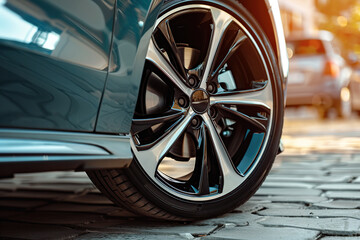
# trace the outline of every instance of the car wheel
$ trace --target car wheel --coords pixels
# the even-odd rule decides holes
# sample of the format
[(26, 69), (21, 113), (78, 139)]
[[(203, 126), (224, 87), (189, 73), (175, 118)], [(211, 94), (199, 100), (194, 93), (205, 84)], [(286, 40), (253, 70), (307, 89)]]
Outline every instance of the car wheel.
[(283, 122), (283, 95), (279, 70), (272, 48), (264, 33), (255, 21), (242, 5), (235, 1), (166, 1), (156, 24), (148, 50), (141, 88), (131, 131), (131, 143), (134, 156), (134, 160), (128, 169), (100, 170), (87, 173), (100, 190), (116, 203), (127, 208), (136, 213), (157, 218), (175, 220), (193, 220), (211, 217), (228, 212), (246, 201), (254, 194), (266, 177), (278, 152)]

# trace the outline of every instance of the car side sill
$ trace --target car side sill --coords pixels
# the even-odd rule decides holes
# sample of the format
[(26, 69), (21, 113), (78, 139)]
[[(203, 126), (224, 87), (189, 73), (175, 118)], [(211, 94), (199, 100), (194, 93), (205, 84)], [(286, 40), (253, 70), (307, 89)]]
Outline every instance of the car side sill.
[(125, 168), (129, 166), (132, 160), (133, 156), (131, 149), (129, 136), (110, 135), (89, 133), (59, 132), (57, 131), (31, 130), (11, 129), (0, 129), (0, 177), (10, 177), (15, 173), (19, 173), (47, 171), (74, 170), (79, 171), (95, 169), (116, 168)]

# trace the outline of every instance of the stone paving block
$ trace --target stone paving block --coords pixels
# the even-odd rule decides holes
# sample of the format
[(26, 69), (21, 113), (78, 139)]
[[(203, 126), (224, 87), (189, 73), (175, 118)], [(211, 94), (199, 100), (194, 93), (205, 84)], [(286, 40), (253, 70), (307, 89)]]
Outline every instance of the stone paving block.
[(268, 217), (258, 223), (268, 227), (290, 227), (306, 229), (320, 231), (324, 234), (348, 236), (351, 235), (359, 234), (360, 230), (360, 220), (355, 219), (343, 218), (307, 218), (301, 217), (303, 218), (297, 217)]
[(356, 209), (356, 208), (360, 209), (360, 203), (359, 201), (341, 200), (335, 200), (331, 201), (319, 203), (316, 203), (312, 206), (317, 207), (323, 208), (338, 209)]
[(106, 205), (81, 204), (69, 203), (57, 202), (59, 203), (52, 203), (42, 207), (36, 209), (37, 211), (41, 211), (62, 212), (78, 212), (106, 214), (114, 215), (119, 212), (124, 210), (118, 207)]
[(58, 184), (62, 185), (66, 184), (83, 185), (93, 185), (90, 179), (89, 178), (77, 177), (68, 177), (66, 178), (59, 178), (41, 179), (34, 179), (24, 180), (23, 183), (32, 184)]
[(87, 224), (89, 223), (103, 220), (102, 216), (98, 214), (80, 213), (71, 212), (73, 213), (64, 212), (55, 212), (35, 211), (30, 212), (26, 212), (19, 216), (12, 216), (7, 219), (20, 222), (32, 223), (49, 224), (68, 225)]
[(356, 200), (360, 200), (360, 192), (354, 191), (328, 191), (324, 194), (328, 197), (334, 199), (343, 199)]
[(360, 191), (360, 184), (355, 184), (349, 183), (347, 184), (322, 184), (316, 187), (316, 189), (325, 190), (330, 191), (328, 190), (341, 191)]
[(262, 210), (257, 212), (258, 215), (265, 216), (272, 216), (293, 217), (298, 217), (327, 218), (352, 218), (360, 220), (360, 210), (338, 209), (325, 209), (327, 210), (321, 209), (322, 210), (314, 209), (289, 209), (283, 208), (285, 209), (268, 209)]
[(29, 209), (34, 208), (48, 204), (48, 202), (46, 201), (25, 199), (14, 199), (0, 198), (0, 207), (9, 207), (14, 208)]
[(13, 192), (8, 192), (4, 193), (1, 197), (4, 198), (12, 198), (31, 199), (52, 200), (60, 200), (65, 198), (71, 196), (71, 194), (62, 192), (42, 191), (17, 191)]
[(328, 171), (312, 169), (305, 169), (307, 168), (301, 169), (290, 169), (278, 168), (280, 169), (276, 169), (272, 170), (270, 174), (283, 175), (290, 175), (311, 176), (322, 176), (326, 175)]
[(269, 181), (293, 182), (306, 183), (333, 183), (331, 182), (337, 183), (348, 182), (351, 178), (352, 180), (352, 176), (343, 175), (331, 176), (298, 176), (284, 175), (280, 175), (272, 174), (274, 175), (269, 175), (266, 179)]
[(297, 182), (279, 182), (267, 180), (262, 184), (262, 187), (271, 188), (293, 188), (306, 189), (310, 189), (315, 187), (315, 185), (313, 184)]
[(264, 204), (268, 204), (272, 202), (268, 201), (250, 201), (252, 200), (248, 201), (242, 205), (233, 210), (233, 212), (245, 213), (246, 212), (254, 212), (264, 208)]
[(321, 240), (360, 240), (360, 236), (348, 237), (338, 236), (334, 236), (332, 237), (329, 236), (321, 238)]
[(88, 189), (92, 189), (95, 187), (94, 186), (89, 184), (87, 185), (82, 185), (64, 184), (21, 184), (23, 185), (19, 185), (17, 189), (22, 190), (29, 190), (40, 191), (38, 190), (47, 191), (55, 191), (66, 192), (79, 193), (84, 191)]
[(114, 203), (103, 195), (101, 194), (85, 194), (87, 195), (82, 195), (78, 196), (76, 195), (70, 196), (70, 197), (63, 200), (65, 202), (79, 203), (90, 204), (97, 204), (110, 205), (114, 205)]
[(156, 234), (132, 233), (120, 233), (122, 234), (114, 233), (87, 233), (75, 239), (80, 240), (117, 240), (121, 239), (134, 240), (150, 240), (148, 239), (155, 240), (180, 240), (189, 239), (193, 239), (195, 238), (191, 235), (172, 235), (168, 234), (164, 235)]
[(277, 203), (299, 203), (312, 204), (321, 202), (328, 201), (328, 198), (321, 196), (254, 196), (250, 199), (255, 200), (266, 200)]
[(163, 223), (165, 222), (157, 224), (150, 224), (142, 223), (140, 229), (138, 224), (131, 226), (130, 227), (128, 223), (124, 226), (110, 227), (106, 230), (119, 231), (117, 232), (139, 233), (139, 229), (142, 233), (156, 234), (165, 235), (188, 235), (190, 234), (194, 236), (204, 236), (214, 231), (219, 226), (209, 225), (203, 225), (191, 224), (187, 225)]
[(270, 228), (258, 226), (248, 226), (246, 227), (237, 227), (229, 229), (225, 228), (218, 231), (211, 235), (204, 238), (204, 239), (215, 240), (225, 239), (242, 240), (290, 240), (288, 239), (295, 240), (312, 240), (317, 238), (320, 233), (319, 231), (291, 228), (283, 227), (285, 228)]
[[(23, 214), (23, 210), (19, 209), (12, 209), (4, 208), (0, 208), (0, 218), (5, 219), (10, 216), (13, 216)], [(1, 230), (1, 226), (0, 224), (0, 228)]]
[(72, 229), (67, 227), (59, 226), (48, 225), (34, 224), (23, 223), (5, 222), (0, 222), (0, 239), (20, 239), (37, 240), (68, 239), (73, 238), (81, 234), (85, 233), (84, 231)]
[(216, 218), (208, 219), (200, 221), (194, 222), (194, 224), (209, 225), (215, 225), (230, 224), (234, 224), (238, 226), (246, 226), (250, 224), (254, 223), (263, 218), (262, 216), (254, 215), (256, 214), (244, 213), (240, 213), (242, 214), (236, 213), (229, 213), (224, 215), (223, 215)]
[(267, 209), (281, 209), (285, 208), (290, 209), (301, 209), (308, 208), (304, 205), (306, 204), (296, 203), (266, 203), (268, 204), (263, 204), (264, 208)]
[(17, 184), (11, 183), (1, 183), (0, 186), (0, 190), (3, 191), (16, 191), (18, 186)]
[(319, 195), (323, 192), (320, 190), (312, 189), (308, 189), (288, 188), (274, 188), (268, 187), (270, 188), (265, 187), (261, 187), (255, 194), (256, 195), (265, 195), (274, 196), (278, 195), (287, 196), (321, 196)]
[(330, 173), (333, 174), (350, 174), (355, 176), (359, 176), (360, 170), (360, 168), (358, 167), (335, 167), (331, 169), (330, 168)]

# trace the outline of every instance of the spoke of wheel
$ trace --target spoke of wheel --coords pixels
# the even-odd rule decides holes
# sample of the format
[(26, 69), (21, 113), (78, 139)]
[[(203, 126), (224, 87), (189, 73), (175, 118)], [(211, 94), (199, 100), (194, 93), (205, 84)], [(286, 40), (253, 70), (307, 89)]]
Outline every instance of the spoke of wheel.
[(219, 108), (218, 109), (225, 115), (231, 115), (234, 117), (239, 118), (245, 121), (251, 125), (256, 130), (262, 132), (266, 132), (266, 126), (265, 128), (266, 123), (266, 119), (257, 118), (255, 117), (251, 117), (245, 114), (232, 109), (221, 105), (218, 105)]
[(139, 150), (137, 149), (133, 140), (131, 142), (132, 148), (137, 159), (140, 163), (149, 176), (155, 176), (156, 170), (158, 165), (168, 151), (175, 142), (182, 134), (189, 124), (194, 114), (192, 111), (191, 113), (187, 114), (181, 122), (168, 133), (158, 142), (154, 146), (149, 149), (145, 150)]
[(185, 112), (183, 111), (180, 111), (173, 113), (163, 116), (151, 118), (137, 119), (133, 119), (132, 123), (132, 130), (133, 134), (135, 134), (145, 130), (157, 124), (162, 123), (169, 121), (177, 120), (184, 115)]
[(203, 114), (203, 118), (206, 125), (209, 131), (210, 139), (212, 143), (217, 156), (218, 162), (220, 166), (223, 178), (223, 185), (222, 192), (226, 193), (232, 190), (236, 186), (240, 185), (243, 179), (236, 171), (233, 165), (230, 157), (227, 150), (216, 129), (213, 122), (207, 114)]
[(271, 83), (268, 81), (264, 88), (257, 90), (236, 91), (223, 93), (222, 94), (214, 95), (210, 97), (210, 105), (221, 104), (219, 105), (226, 104), (232, 104), (237, 105), (252, 106), (261, 107), (269, 112), (273, 106), (273, 99)]
[(186, 74), (185, 69), (181, 60), (178, 53), (175, 41), (173, 37), (172, 31), (171, 31), (168, 20), (165, 20), (158, 25), (158, 27), (166, 39), (171, 48), (174, 59), (176, 62), (178, 72), (182, 75), (183, 78), (186, 78)]
[(205, 71), (203, 76), (201, 80), (200, 88), (206, 89), (206, 82), (209, 76), (212, 67), (213, 61), (214, 59), (220, 44), (223, 36), (227, 28), (232, 21), (233, 20), (231, 16), (224, 11), (220, 10), (221, 9), (212, 8), (211, 11), (214, 23), (212, 35), (211, 40), (209, 46), (208, 54), (206, 60)]
[(191, 94), (191, 89), (185, 84), (184, 80), (180, 77), (160, 51), (158, 50), (153, 41), (151, 38), (146, 59), (150, 61), (169, 78), (175, 86), (181, 90), (185, 95), (190, 96)]
[(202, 125), (199, 136), (198, 140), (197, 161), (201, 161), (201, 171), (199, 181), (199, 185), (198, 190), (199, 190), (198, 194), (201, 195), (205, 195), (210, 193), (209, 188), (209, 183), (208, 156), (208, 152), (207, 141), (205, 125)]
[(233, 43), (228, 52), (222, 60), (219, 66), (214, 66), (212, 67), (216, 68), (212, 73), (212, 77), (213, 77), (218, 74), (218, 73), (220, 70), (230, 58), (239, 48), (242, 44), (247, 38), (247, 36), (240, 30), (238, 30), (237, 34), (233, 42)]

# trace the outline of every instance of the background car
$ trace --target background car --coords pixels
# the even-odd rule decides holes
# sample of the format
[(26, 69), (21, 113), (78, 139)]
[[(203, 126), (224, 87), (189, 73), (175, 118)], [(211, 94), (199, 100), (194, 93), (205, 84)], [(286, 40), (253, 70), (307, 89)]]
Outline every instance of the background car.
[(312, 36), (304, 36), (289, 38), (287, 41), (290, 58), (290, 69), (288, 81), (287, 98), (286, 106), (290, 107), (303, 106), (314, 106), (318, 109), (320, 117), (325, 118), (329, 116), (329, 110), (335, 109), (338, 117), (348, 118), (351, 114), (351, 100), (349, 86), (351, 73), (351, 69), (340, 55), (340, 51), (335, 42), (332, 34), (325, 31), (320, 31), (319, 34)]
[(167, 220), (192, 220), (215, 216), (231, 210), (252, 196), (264, 180), (278, 152), (283, 122), (284, 94), (288, 65), (278, 5), (274, 0), (245, 1), (241, 4), (237, 1), (179, 1), (53, 0), (1, 0), (0, 8), (0, 176), (7, 177), (19, 172), (59, 170), (85, 170), (96, 186), (110, 199), (136, 213)]

